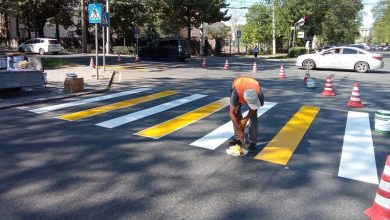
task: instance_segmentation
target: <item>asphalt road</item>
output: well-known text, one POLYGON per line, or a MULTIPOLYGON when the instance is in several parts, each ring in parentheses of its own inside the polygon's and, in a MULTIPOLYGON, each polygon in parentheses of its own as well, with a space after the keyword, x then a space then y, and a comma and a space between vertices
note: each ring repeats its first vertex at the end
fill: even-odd
MULTIPOLYGON (((207 68, 200 68, 201 59, 194 58, 184 63, 143 61, 141 65, 129 64, 129 68, 120 69, 122 81, 117 83, 110 94, 142 88, 149 90, 114 98, 60 109, 38 114, 33 111, 39 108, 102 96, 107 94, 97 94, 35 105, 2 110, 0 120, 1 127, 0 134, 0 217, 6 219, 366 219, 363 211, 373 204, 378 184, 349 178, 343 178, 339 174, 346 137, 348 115, 352 112, 364 113, 368 116, 372 141, 375 150, 374 159, 376 178, 380 179, 389 150, 388 145, 390 136, 378 134, 374 131, 376 111, 380 109, 390 110, 388 90, 390 83, 390 54, 385 54, 385 69, 364 74, 351 71, 317 70, 309 72, 317 81, 317 88, 307 89, 303 83, 305 71, 294 66, 294 60, 257 60, 258 72, 252 73, 253 58, 228 58, 231 70, 222 70, 226 58, 209 57, 207 68), (266 102, 275 104, 260 117, 260 131, 257 152, 241 158, 226 156, 227 140, 212 150, 193 146, 194 141, 210 133, 229 121, 228 108, 224 107, 192 123, 156 138, 145 137, 142 131, 193 111, 228 96, 231 81, 239 75, 247 75, 259 79, 266 94, 266 102), (285 165, 267 161, 255 159, 267 146, 300 111, 301 107, 311 107, 319 109, 285 165), (62 120, 68 114, 105 105, 131 100, 161 92, 173 89, 174 94, 74 121, 62 120), (207 95, 194 101, 143 117, 113 128, 102 127, 97 124, 128 114, 137 115, 151 108, 169 103, 195 94, 207 95), (359 83, 360 94, 365 107, 356 109, 346 108, 355 82, 359 83), (326 98, 322 93, 327 75, 332 75, 332 83, 336 96, 326 98), (279 68, 282 63, 285 67, 287 79, 278 79, 279 68)), ((168 131, 168 127, 163 128, 160 132, 168 131)), ((359 132, 355 138, 365 135, 359 132)), ((360 146, 358 141, 353 144, 360 146)), ((346 161, 351 164, 356 161, 346 161)))

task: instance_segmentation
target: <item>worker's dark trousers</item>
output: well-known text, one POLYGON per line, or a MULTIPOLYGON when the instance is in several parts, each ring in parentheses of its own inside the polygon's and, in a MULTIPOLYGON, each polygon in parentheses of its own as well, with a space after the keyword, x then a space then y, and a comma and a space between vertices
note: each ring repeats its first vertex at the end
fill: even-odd
MULTIPOLYGON (((249 141, 250 144, 254 144, 257 145, 258 126, 258 123, 257 110, 256 110, 250 119, 248 123, 249 127, 248 139, 244 139, 248 141, 249 141)), ((241 105, 239 105, 235 108, 234 112, 239 122, 242 118, 241 105)), ((233 126, 234 128, 234 138, 235 140, 239 140, 237 133, 237 129, 240 129, 233 126)), ((245 136, 246 138, 246 135, 245 136)))

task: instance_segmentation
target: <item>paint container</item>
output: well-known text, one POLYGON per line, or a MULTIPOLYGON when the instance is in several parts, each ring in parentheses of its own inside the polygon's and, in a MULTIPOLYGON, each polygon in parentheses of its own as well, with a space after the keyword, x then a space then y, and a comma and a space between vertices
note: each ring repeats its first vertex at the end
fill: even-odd
POLYGON ((314 78, 310 78, 308 79, 307 80, 307 88, 313 89, 316 88, 316 79, 314 78))
POLYGON ((375 131, 382 134, 390 134, 390 111, 382 110, 378 110, 375 114, 375 131))

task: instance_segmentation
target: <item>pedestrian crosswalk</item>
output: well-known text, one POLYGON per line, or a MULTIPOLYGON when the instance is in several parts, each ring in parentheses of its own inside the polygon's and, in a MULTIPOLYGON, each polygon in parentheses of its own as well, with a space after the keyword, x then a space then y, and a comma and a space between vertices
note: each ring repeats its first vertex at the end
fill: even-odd
MULTIPOLYGON (((228 146, 228 142, 233 136, 233 126, 228 113, 228 109, 230 101, 228 97, 220 98, 213 97, 202 94, 184 94, 174 90, 157 91, 147 88, 134 88, 125 91, 72 101, 47 105, 29 109, 32 113, 43 114, 48 113, 58 119, 69 121, 76 121, 80 123, 91 123, 96 126, 109 129, 125 129, 136 135, 148 138, 158 139, 162 138, 169 139, 174 139, 175 135, 187 140, 188 145, 199 148, 224 151, 228 146)), ((320 120, 318 115, 321 109, 315 106, 299 106, 296 111, 284 112, 284 115, 290 119, 282 122, 282 127, 273 127, 274 121, 270 121, 268 130, 272 138, 263 139, 256 153, 248 156, 253 159, 286 166, 290 164, 297 149, 310 149, 312 153, 316 147, 320 147, 319 141, 309 140, 307 134, 311 132, 310 128, 316 120, 320 120)), ((345 119, 344 140, 337 150, 341 163, 333 165, 338 167, 337 176, 375 184, 379 184, 373 143, 368 113, 349 111, 345 119)), ((284 107, 282 103, 267 102, 258 110, 257 115, 260 120, 260 129, 271 118, 273 114, 277 113, 276 109, 284 107)))

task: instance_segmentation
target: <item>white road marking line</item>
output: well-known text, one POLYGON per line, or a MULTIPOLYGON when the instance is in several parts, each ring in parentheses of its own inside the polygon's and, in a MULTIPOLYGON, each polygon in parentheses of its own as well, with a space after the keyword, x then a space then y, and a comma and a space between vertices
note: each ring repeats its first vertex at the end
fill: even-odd
POLYGON ((378 184, 378 177, 375 159, 374 149, 368 113, 350 111, 348 112, 343 145, 339 169, 338 176, 360 181, 376 184, 378 184))
POLYGON ((37 113, 39 114, 57 110, 75 106, 86 104, 99 101, 110 99, 114 98, 128 95, 142 92, 150 90, 151 89, 145 88, 138 88, 140 89, 136 89, 113 94, 96 97, 83 100, 80 100, 61 104, 50 106, 43 107, 41 108, 29 110, 32 112, 37 113))
MULTIPOLYGON (((234 134, 233 125, 231 121, 230 121, 217 128, 208 134, 193 142, 190 145, 207 149, 214 150, 226 141, 230 139, 234 134)), ((269 102, 265 102, 264 106, 263 106, 258 109, 257 116, 259 117, 265 113, 270 109, 276 105, 278 103, 269 102)), ((242 114, 245 115, 249 112, 247 111, 242 114)))
POLYGON ((107 128, 113 128, 124 124, 129 123, 134 121, 151 115, 156 114, 161 112, 193 101, 197 100, 206 96, 206 95, 195 94, 193 95, 176 100, 169 102, 156 106, 136 112, 119 117, 106 121, 97 124, 95 125, 107 128))

